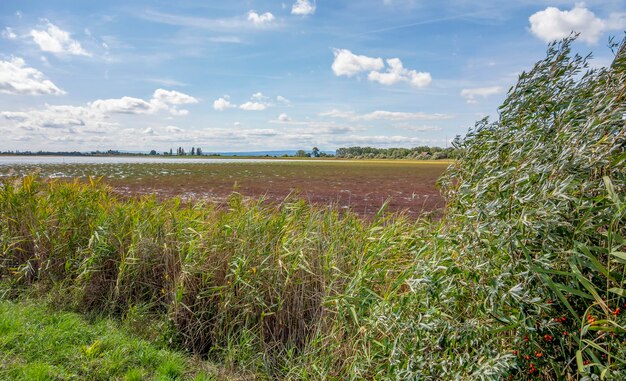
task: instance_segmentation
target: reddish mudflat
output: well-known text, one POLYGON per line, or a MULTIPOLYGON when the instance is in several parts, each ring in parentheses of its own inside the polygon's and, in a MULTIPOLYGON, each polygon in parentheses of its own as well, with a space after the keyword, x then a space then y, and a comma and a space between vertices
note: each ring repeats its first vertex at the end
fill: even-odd
POLYGON ((404 211, 414 218, 424 212, 436 212, 444 206, 444 200, 434 183, 448 166, 450 162, 434 161, 359 161, 311 160, 305 161, 269 160, 260 162, 176 163, 56 164, 19 167, 13 167, 14 173, 21 174, 38 170, 43 177, 48 176, 66 178, 72 177, 103 176, 102 181, 112 186, 122 195, 155 194, 160 198, 179 196, 186 200, 199 199, 222 202, 235 190, 247 197, 262 197, 271 202, 279 202, 292 193, 304 199, 319 205, 332 205, 342 209, 350 209, 362 216, 369 217, 375 215, 385 201, 389 201, 387 210, 391 212, 404 211))

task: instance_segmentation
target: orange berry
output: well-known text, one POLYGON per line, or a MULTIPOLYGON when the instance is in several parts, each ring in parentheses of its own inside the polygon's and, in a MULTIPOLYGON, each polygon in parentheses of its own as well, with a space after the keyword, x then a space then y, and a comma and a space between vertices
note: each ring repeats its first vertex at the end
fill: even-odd
POLYGON ((552 341, 553 339, 553 337, 551 335, 547 334, 545 335, 544 336, 544 340, 547 341, 552 341))

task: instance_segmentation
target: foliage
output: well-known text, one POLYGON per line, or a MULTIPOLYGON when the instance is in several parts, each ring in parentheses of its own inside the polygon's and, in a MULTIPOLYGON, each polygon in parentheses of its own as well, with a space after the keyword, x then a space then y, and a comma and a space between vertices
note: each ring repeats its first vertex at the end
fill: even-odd
POLYGON ((476 281, 465 287, 469 298, 485 301, 479 307, 481 313, 488 314, 509 332, 510 349, 519 355, 516 364, 519 377, 539 375, 547 379, 571 378, 578 376, 624 379, 626 365, 624 302, 623 286, 625 273, 624 238, 626 233, 624 208, 626 147, 626 44, 614 45, 616 56, 611 67, 585 71, 588 59, 570 54, 572 38, 550 45, 546 59, 537 63, 531 72, 523 73, 500 109, 500 119, 496 122, 480 121, 461 144, 462 156, 441 181, 448 192, 449 200, 446 232, 451 248, 458 251, 461 264, 469 269, 476 266, 476 281))
POLYGON ((357 159, 418 159, 427 160, 452 159, 456 158, 459 154, 458 150, 453 147, 446 148, 436 147, 420 146, 409 149, 407 148, 384 148, 362 147, 354 147, 340 148, 336 150, 336 157, 340 158, 357 159))

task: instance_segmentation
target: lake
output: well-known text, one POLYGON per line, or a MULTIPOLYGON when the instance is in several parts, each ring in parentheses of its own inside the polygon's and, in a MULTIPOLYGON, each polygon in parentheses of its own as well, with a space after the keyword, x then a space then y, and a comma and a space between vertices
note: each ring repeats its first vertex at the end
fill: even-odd
MULTIPOLYGON (((46 156, 22 156, 0 155, 0 166, 29 165, 42 165, 51 164, 55 165, 62 164, 139 164, 143 163, 150 164, 166 163, 179 164, 189 164, 196 163, 209 164, 232 163, 253 163, 276 162, 276 159, 260 158, 194 158, 147 156, 46 156)), ((291 159, 288 161, 305 161, 291 159)))

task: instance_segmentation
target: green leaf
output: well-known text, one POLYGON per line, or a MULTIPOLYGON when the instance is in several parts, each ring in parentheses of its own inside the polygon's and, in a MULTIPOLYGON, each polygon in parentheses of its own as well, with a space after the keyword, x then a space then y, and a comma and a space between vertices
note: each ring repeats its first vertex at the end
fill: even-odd
POLYGON ((610 254, 611 255, 621 260, 623 260, 618 262, 625 263, 626 263, 626 252, 616 251, 611 251, 610 254), (621 262, 624 261, 625 261, 625 262, 621 262))
POLYGON ((584 372, 584 364, 581 350, 577 350, 579 351, 576 351, 576 360, 578 369, 578 373, 580 374, 584 372))
POLYGON ((624 289, 615 287, 614 288, 610 288, 608 291, 616 294, 623 297, 626 296, 626 292, 624 289))

